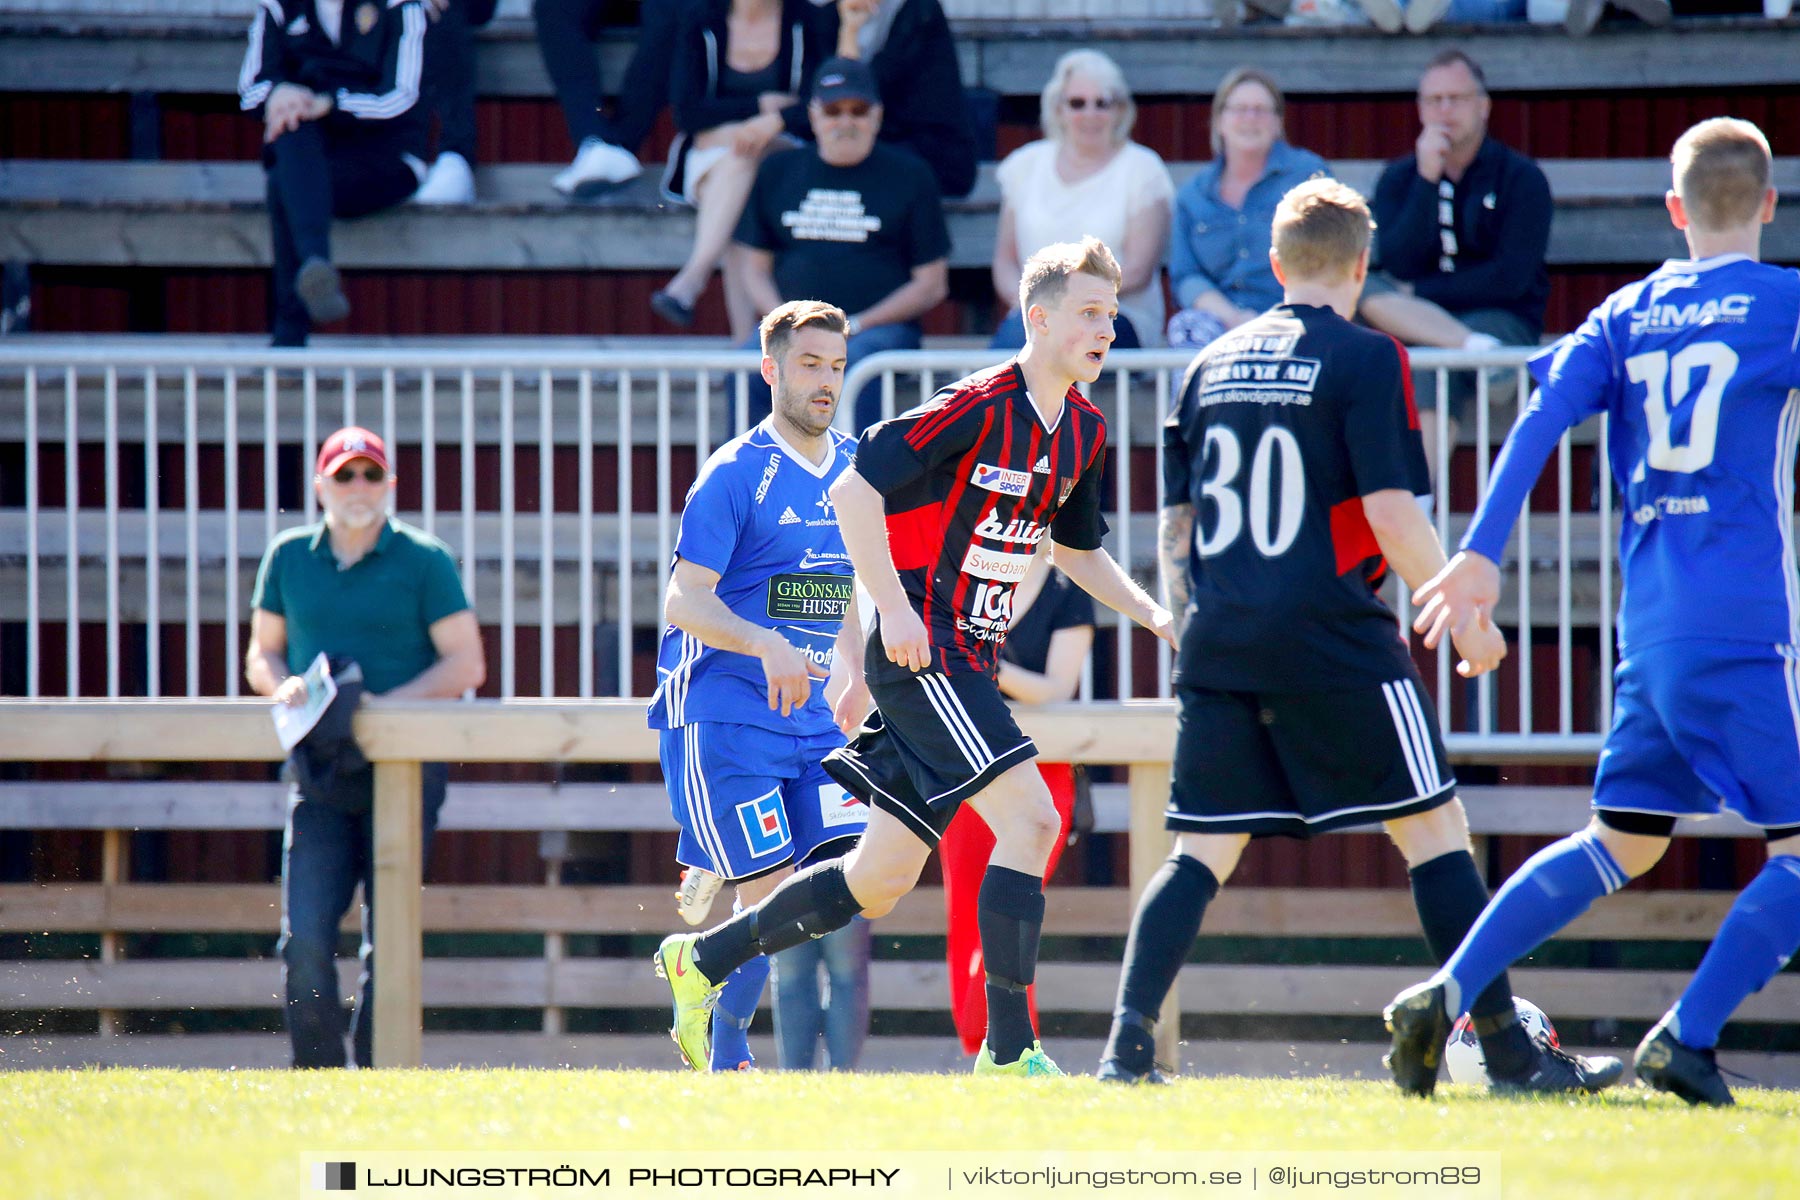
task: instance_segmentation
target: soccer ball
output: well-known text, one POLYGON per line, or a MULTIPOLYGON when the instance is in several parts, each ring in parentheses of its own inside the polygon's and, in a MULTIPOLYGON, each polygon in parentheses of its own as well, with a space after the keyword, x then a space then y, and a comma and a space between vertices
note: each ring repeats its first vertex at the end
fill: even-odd
MULTIPOLYGON (((1472 1027, 1470 1016, 1465 1013, 1456 1022, 1446 1043, 1445 1060, 1451 1080, 1456 1083, 1486 1086, 1490 1083, 1480 1042, 1472 1027)), ((1534 1042, 1560 1047, 1558 1035, 1545 1013, 1530 1002, 1514 995, 1513 1002, 1526 1035, 1534 1042)))

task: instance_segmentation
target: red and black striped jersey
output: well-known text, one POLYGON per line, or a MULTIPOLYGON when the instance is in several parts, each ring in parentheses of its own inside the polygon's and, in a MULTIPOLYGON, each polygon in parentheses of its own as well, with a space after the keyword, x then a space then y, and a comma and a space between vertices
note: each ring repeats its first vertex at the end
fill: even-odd
MULTIPOLYGON (((908 597, 924 622, 933 649, 934 669, 949 673, 997 673, 999 651, 1011 621, 1013 593, 1045 534, 1073 549, 1097 549, 1108 528, 1099 506, 1106 422, 1097 408, 1071 386, 1055 422, 1047 426, 1028 392, 1016 359, 943 388, 927 403, 871 428, 859 442, 854 469, 884 496, 890 553, 908 597)), ((869 654, 868 670, 894 669, 882 653, 869 654)))

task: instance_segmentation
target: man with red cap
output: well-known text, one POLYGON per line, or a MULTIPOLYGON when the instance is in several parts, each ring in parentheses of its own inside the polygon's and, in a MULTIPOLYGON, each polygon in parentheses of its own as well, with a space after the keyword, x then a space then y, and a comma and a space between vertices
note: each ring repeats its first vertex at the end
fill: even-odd
MULTIPOLYGON (((352 662, 360 668, 366 693, 409 698, 455 698, 484 682, 485 662, 478 624, 462 587, 455 558, 444 542, 389 515, 395 480, 384 440, 369 430, 349 426, 330 435, 319 452, 313 484, 324 516, 320 522, 287 530, 276 538, 263 556, 254 591, 245 676, 254 691, 291 706, 308 698, 304 672, 321 652, 333 661, 334 675, 352 662)), ((339 926, 359 883, 363 889, 362 979, 353 1032, 356 1063, 371 1066, 372 961, 373 771, 365 764, 309 791, 297 784, 290 796, 283 846, 281 954, 286 984, 286 1018, 296 1067, 346 1066, 345 1023, 334 969, 339 926)), ((427 851, 445 793, 447 767, 428 763, 423 767, 422 808, 427 851)))

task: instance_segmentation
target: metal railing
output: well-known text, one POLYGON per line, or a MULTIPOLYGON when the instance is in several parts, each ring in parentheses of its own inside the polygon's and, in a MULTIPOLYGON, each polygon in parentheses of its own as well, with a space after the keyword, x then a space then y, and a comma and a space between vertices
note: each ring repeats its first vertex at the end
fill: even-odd
MULTIPOLYGON (((23 694, 44 695, 48 633, 62 626, 61 693, 101 694, 97 669, 83 676, 82 640, 68 622, 104 623, 104 695, 141 694, 199 696, 205 660, 222 661, 225 694, 239 695, 250 571, 278 531, 316 518, 310 468, 321 438, 340 423, 370 424, 390 442, 399 474, 417 479, 403 515, 457 550, 472 604, 500 636, 493 674, 502 697, 628 694, 640 627, 654 627, 687 481, 711 450, 746 424, 742 382, 758 361, 746 352, 603 352, 481 348, 273 351, 27 341, 0 348, 0 446, 13 442, 22 481, 0 489, 0 622, 24 624, 23 694), (122 635, 128 623, 150 631, 130 671, 122 635), (179 630, 183 661, 164 663, 160 632, 179 630), (521 652, 520 631, 536 631, 535 656, 521 652), (535 657, 536 681, 520 678, 535 657)), ((1565 439, 1555 462, 1557 510, 1520 523, 1516 559, 1534 568, 1513 573, 1507 622, 1518 627, 1517 729, 1546 751, 1584 752, 1610 711, 1615 512, 1605 456, 1598 456, 1594 512, 1577 503, 1572 451, 1596 437, 1592 422, 1565 439), (1534 644, 1552 624, 1557 647, 1557 719, 1549 730, 1533 720, 1534 644), (1576 694, 1571 663, 1577 635, 1598 630, 1598 698, 1576 694)), ((1184 351, 1115 351, 1091 395, 1109 419, 1113 555, 1151 582, 1161 461, 1160 425, 1191 356, 1184 351)), ((873 382, 889 415, 999 357, 987 350, 888 352, 859 363, 846 380, 845 396, 873 382)), ((1471 431, 1476 487, 1484 490, 1493 450, 1527 391, 1523 385, 1500 414, 1490 405, 1490 371, 1523 379, 1523 350, 1476 353, 1421 351, 1414 366, 1436 371, 1440 397, 1452 370, 1480 368, 1471 431)), ((1129 698, 1154 654, 1155 693, 1168 695, 1170 656, 1113 614, 1104 614, 1111 692, 1129 698)), ((1496 736, 1498 691, 1491 678, 1475 686, 1458 739, 1496 736)), ((1430 454, 1437 479, 1450 479, 1453 446, 1442 427, 1430 454)), ((1466 517, 1437 504, 1435 522, 1446 545, 1459 536, 1466 517)), ((1440 655, 1438 696, 1463 686, 1440 655)))

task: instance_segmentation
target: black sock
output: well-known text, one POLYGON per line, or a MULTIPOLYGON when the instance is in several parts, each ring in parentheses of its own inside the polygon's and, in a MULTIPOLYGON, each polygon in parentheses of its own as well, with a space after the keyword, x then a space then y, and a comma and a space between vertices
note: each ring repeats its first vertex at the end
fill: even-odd
POLYGON ((1034 1042, 1025 989, 1033 982, 1045 907, 1041 878, 992 864, 987 868, 978 895, 978 922, 987 977, 988 1028, 986 1041, 994 1062, 1004 1064, 1016 1061, 1034 1042))
POLYGON ((693 963, 710 981, 721 982, 737 968, 759 954, 773 954, 846 926, 861 909, 848 887, 842 859, 834 859, 792 876, 760 903, 700 936, 690 953, 693 963))
POLYGON ((1141 1073, 1153 1065, 1154 1045, 1152 1026, 1198 934, 1206 908, 1221 886, 1207 865, 1188 855, 1172 855, 1149 881, 1138 905, 1128 937, 1115 1017, 1104 1058, 1116 1059, 1133 1072, 1141 1073))
MULTIPOLYGON (((1488 891, 1469 851, 1453 851, 1421 864, 1409 872, 1415 904, 1431 954, 1440 965, 1453 954, 1488 903, 1488 891)), ((1469 1006, 1489 1071, 1493 1075, 1512 1077, 1528 1071, 1534 1059, 1529 1039, 1515 1018, 1509 976, 1503 971, 1469 1006)))

